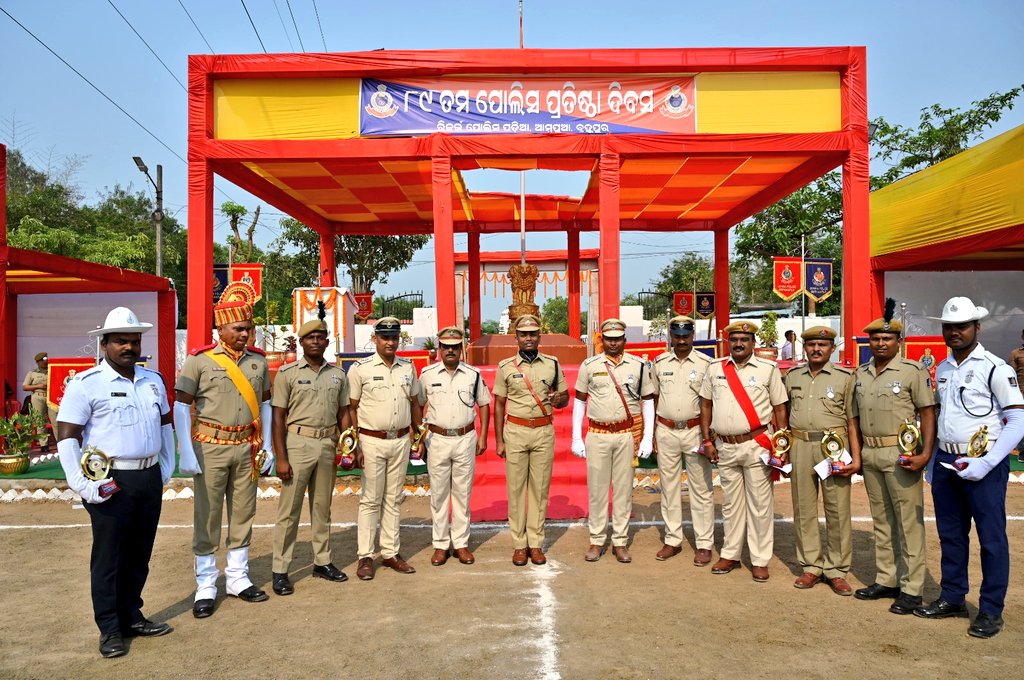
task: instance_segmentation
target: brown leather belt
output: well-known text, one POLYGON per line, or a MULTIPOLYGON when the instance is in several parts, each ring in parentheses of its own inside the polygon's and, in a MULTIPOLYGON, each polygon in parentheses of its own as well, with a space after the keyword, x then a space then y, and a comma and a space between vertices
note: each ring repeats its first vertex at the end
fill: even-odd
MULTIPOLYGON (((791 432, 794 437, 801 440, 810 442, 815 441, 819 441, 825 436, 825 431, 807 431, 795 429, 791 429, 791 432)), ((845 438, 847 434, 847 427, 834 427, 836 428, 831 428, 836 434, 845 438)))
POLYGON ((453 437, 462 436, 472 431, 476 428, 474 423, 471 423, 461 428, 443 428, 439 426, 431 424, 428 424, 429 431, 442 436, 453 437))
POLYGON ((385 431, 366 429, 359 426, 358 431, 361 435, 365 435, 374 438, 390 440, 397 439, 409 435, 409 426, 401 429, 385 431))
POLYGON ((531 418, 523 418, 507 414, 506 415, 506 421, 515 424, 531 428, 537 428, 546 426, 552 423, 552 416, 546 416, 531 418))
POLYGON ((753 439, 767 430, 767 426, 762 426, 745 434, 737 435, 724 435, 719 433, 717 436, 725 443, 734 444, 744 443, 753 439))
POLYGON ((899 441, 899 437, 896 435, 892 435, 888 436, 864 436, 863 439, 865 445, 875 448, 889 447, 898 445, 899 441))
POLYGON ((593 419, 588 419, 588 430, 597 433, 616 433, 631 430, 633 425, 633 420, 630 418, 626 420, 611 423, 598 421, 593 419))
POLYGON ((656 416, 657 422, 671 429, 678 430, 690 429, 699 425, 700 421, 699 417, 694 418, 684 421, 677 421, 665 418, 660 416, 656 416))
POLYGON ((337 435, 338 431, 337 425, 323 428, 314 428, 306 426, 293 425, 287 425, 287 430, 292 433, 311 438, 323 438, 337 435))

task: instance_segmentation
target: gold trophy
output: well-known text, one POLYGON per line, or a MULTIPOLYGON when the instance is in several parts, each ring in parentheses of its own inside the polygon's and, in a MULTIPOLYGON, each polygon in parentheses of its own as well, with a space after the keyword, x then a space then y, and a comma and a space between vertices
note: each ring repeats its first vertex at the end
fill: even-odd
POLYGON ((967 457, 972 458, 976 458, 984 456, 987 451, 989 438, 987 424, 972 435, 968 445, 967 457))
POLYGON ((422 457, 419 451, 420 446, 424 439, 428 431, 428 427, 427 423, 422 423, 413 435, 411 439, 411 451, 410 456, 413 461, 421 461, 422 457))
POLYGON ((341 433, 337 447, 336 464, 344 469, 352 469, 354 465, 354 455, 358 442, 358 430, 354 427, 349 427, 341 433))
POLYGON ((792 435, 789 429, 778 429, 771 436, 771 444, 773 448, 771 455, 768 463, 774 467, 782 467, 785 461, 792 444, 792 435))
POLYGON ((900 426, 898 432, 898 446, 901 452, 898 458, 898 464, 902 466, 907 464, 909 457, 913 455, 921 441, 921 433, 914 420, 907 418, 900 426))
POLYGON ((251 476, 252 481, 257 481, 261 473, 261 471, 268 458, 268 453, 265 449, 261 449, 253 456, 253 466, 251 476))
POLYGON ((836 473, 843 469, 843 465, 840 460, 844 449, 844 445, 840 436, 832 429, 828 429, 823 434, 820 444, 821 451, 825 457, 831 459, 831 472, 836 473))
MULTIPOLYGON (((84 476, 93 481, 99 481, 105 479, 110 475, 111 463, 109 456, 96 446, 90 445, 84 449, 80 462, 80 466, 84 476)), ((111 480, 99 488, 99 495, 104 498, 108 497, 120 489, 115 480, 111 480)))

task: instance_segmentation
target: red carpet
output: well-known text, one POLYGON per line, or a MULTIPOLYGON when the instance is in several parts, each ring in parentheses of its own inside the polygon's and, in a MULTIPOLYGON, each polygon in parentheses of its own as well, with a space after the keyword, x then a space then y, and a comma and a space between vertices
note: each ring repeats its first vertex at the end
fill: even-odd
MULTIPOLYGON (((571 519, 585 517, 587 513, 588 499, 586 480, 586 461, 575 457, 570 453, 572 398, 565 409, 555 410, 554 426, 556 439, 552 478, 547 515, 549 519, 571 519)), ((492 421, 489 431, 488 450, 477 461, 471 500, 471 521, 498 521, 508 519, 508 508, 504 461, 496 456, 492 421)), ((570 390, 570 397, 574 394, 578 366, 562 365, 570 390)), ((482 375, 489 388, 493 388, 496 366, 481 367, 482 375)))

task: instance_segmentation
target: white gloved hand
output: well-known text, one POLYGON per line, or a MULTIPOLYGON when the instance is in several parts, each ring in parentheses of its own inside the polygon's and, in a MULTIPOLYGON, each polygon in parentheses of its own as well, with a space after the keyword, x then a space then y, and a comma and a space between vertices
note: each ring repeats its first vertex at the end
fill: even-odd
POLYGON ((181 473, 187 475, 196 475, 204 473, 192 446, 191 405, 180 402, 175 402, 173 411, 174 415, 173 419, 177 442, 178 455, 179 459, 178 464, 181 473))
POLYGON ((643 431, 642 438, 637 453, 638 457, 644 459, 648 458, 652 455, 653 451, 654 419, 654 403, 653 399, 645 399, 642 403, 643 431))
POLYGON ((957 472, 958 476, 968 481, 979 481, 985 477, 991 470, 995 464, 987 455, 976 458, 967 458, 963 457, 959 458, 954 463, 958 465, 966 464, 965 468, 957 472))
POLYGON ((99 489, 101 486, 110 482, 111 478, 107 478, 97 481, 90 480, 86 481, 85 486, 79 493, 83 501, 93 504, 97 504, 102 503, 108 500, 110 496, 104 497, 100 495, 99 489))
POLYGON ((173 428, 170 424, 161 426, 161 449, 159 455, 159 462, 161 473, 161 480, 163 485, 166 485, 172 476, 175 464, 175 448, 173 428))
POLYGON ((99 493, 99 486, 109 482, 109 478, 97 481, 87 479, 81 469, 80 463, 82 455, 81 444, 75 438, 66 438, 57 443, 58 455, 68 486, 82 497, 83 501, 95 504, 105 502, 108 498, 101 497, 99 493))
POLYGON ((640 443, 637 453, 638 457, 642 459, 647 459, 653 454, 653 442, 644 437, 640 443))
POLYGON ((261 403, 260 408, 260 418, 262 427, 263 441, 263 448, 268 454, 268 458, 276 458, 273 450, 272 427, 272 408, 270 399, 261 403))
POLYGON ((586 401, 576 398, 574 402, 572 417, 572 436, 571 451, 576 457, 586 459, 586 451, 584 441, 582 435, 582 424, 585 416, 586 406, 586 401))
POLYGON ((571 451, 577 458, 586 459, 586 450, 584 440, 581 438, 573 438, 571 446, 571 451))
POLYGON ((260 469, 260 474, 265 476, 269 474, 275 468, 276 464, 276 457, 271 451, 267 450, 266 452, 267 454, 266 459, 264 463, 260 469))

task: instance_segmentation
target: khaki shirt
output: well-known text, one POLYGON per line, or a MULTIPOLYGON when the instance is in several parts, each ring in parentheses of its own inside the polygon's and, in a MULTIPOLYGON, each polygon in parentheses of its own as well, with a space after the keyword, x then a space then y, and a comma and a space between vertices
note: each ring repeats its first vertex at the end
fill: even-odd
POLYGON ((507 398, 507 414, 521 418, 539 418, 553 413, 553 408, 547 393, 551 387, 558 393, 568 389, 564 373, 560 365, 554 357, 540 353, 533 362, 527 362, 519 353, 498 363, 493 396, 507 398), (527 387, 524 376, 528 377, 537 396, 545 406, 543 413, 527 387))
POLYGON ((304 358, 280 368, 274 380, 272 406, 286 409, 286 425, 296 425, 319 429, 337 425, 339 411, 350 404, 348 380, 344 370, 326 361, 318 370, 304 358))
MULTIPOLYGON (((713 361, 709 366, 699 395, 713 403, 711 428, 720 434, 729 435, 746 434, 752 430, 747 418, 732 392, 725 376, 723 368, 726 362, 735 363, 731 357, 713 361)), ((786 403, 788 398, 778 368, 774 362, 751 356, 747 363, 736 368, 739 378, 754 407, 761 425, 767 425, 771 419, 774 406, 786 403)))
POLYGON ((809 368, 805 365, 790 370, 784 379, 790 402, 789 423, 791 428, 807 431, 822 431, 827 429, 841 427, 846 428, 852 412, 854 380, 853 371, 827 362, 816 376, 812 376, 809 368))
POLYGON ((473 423, 476 417, 474 406, 488 406, 491 401, 491 395, 478 370, 461 361, 454 372, 449 372, 443 363, 432 364, 422 370, 420 380, 428 405, 425 422, 447 429, 460 429, 473 423))
MULTIPOLYGON (((33 369, 27 373, 23 381, 22 385, 42 385, 46 386, 48 383, 48 374, 37 369, 33 369)), ((33 408, 39 411, 45 411, 47 406, 47 389, 35 390, 30 393, 30 402, 33 408)))
POLYGON ((623 354, 622 359, 616 366, 603 352, 581 363, 575 388, 577 393, 586 392, 589 396, 587 411, 588 417, 596 421, 608 423, 620 422, 631 416, 640 414, 642 397, 653 397, 654 390, 651 380, 651 370, 646 360, 627 353, 623 354), (622 394, 621 399, 609 372, 614 374, 622 394), (629 413, 624 409, 623 398, 628 406, 629 413))
POLYGON ((852 417, 858 417, 862 435, 876 437, 897 435, 900 425, 907 419, 913 419, 918 408, 931 406, 936 403, 928 371, 918 362, 897 357, 891 360, 883 371, 876 373, 874 359, 860 366, 856 371, 852 417))
POLYGON ((1023 394, 1024 392, 1024 347, 1020 347, 1012 351, 1008 362, 1016 372, 1018 386, 1023 394))
MULTIPOLYGON (((175 391, 181 391, 194 397, 195 401, 196 417, 201 420, 230 427, 251 424, 254 420, 249 406, 225 370, 211 358, 205 355, 205 351, 198 354, 188 354, 175 385, 175 391)), ((264 356, 247 348, 237 364, 255 392, 257 402, 262 402, 264 395, 271 387, 268 365, 264 356)), ((216 354, 225 354, 223 346, 219 342, 212 351, 216 354)))
POLYGON ((396 356, 390 368, 378 353, 374 354, 359 361, 350 368, 348 373, 350 400, 359 402, 357 416, 359 426, 366 429, 385 431, 407 430, 411 424, 411 399, 419 399, 421 386, 411 361, 396 356))
POLYGON ((676 356, 674 351, 668 351, 658 356, 654 361, 652 368, 652 382, 655 392, 658 396, 657 415, 675 421, 686 421, 698 417, 700 412, 700 391, 711 360, 707 355, 693 348, 682 362, 676 356))

